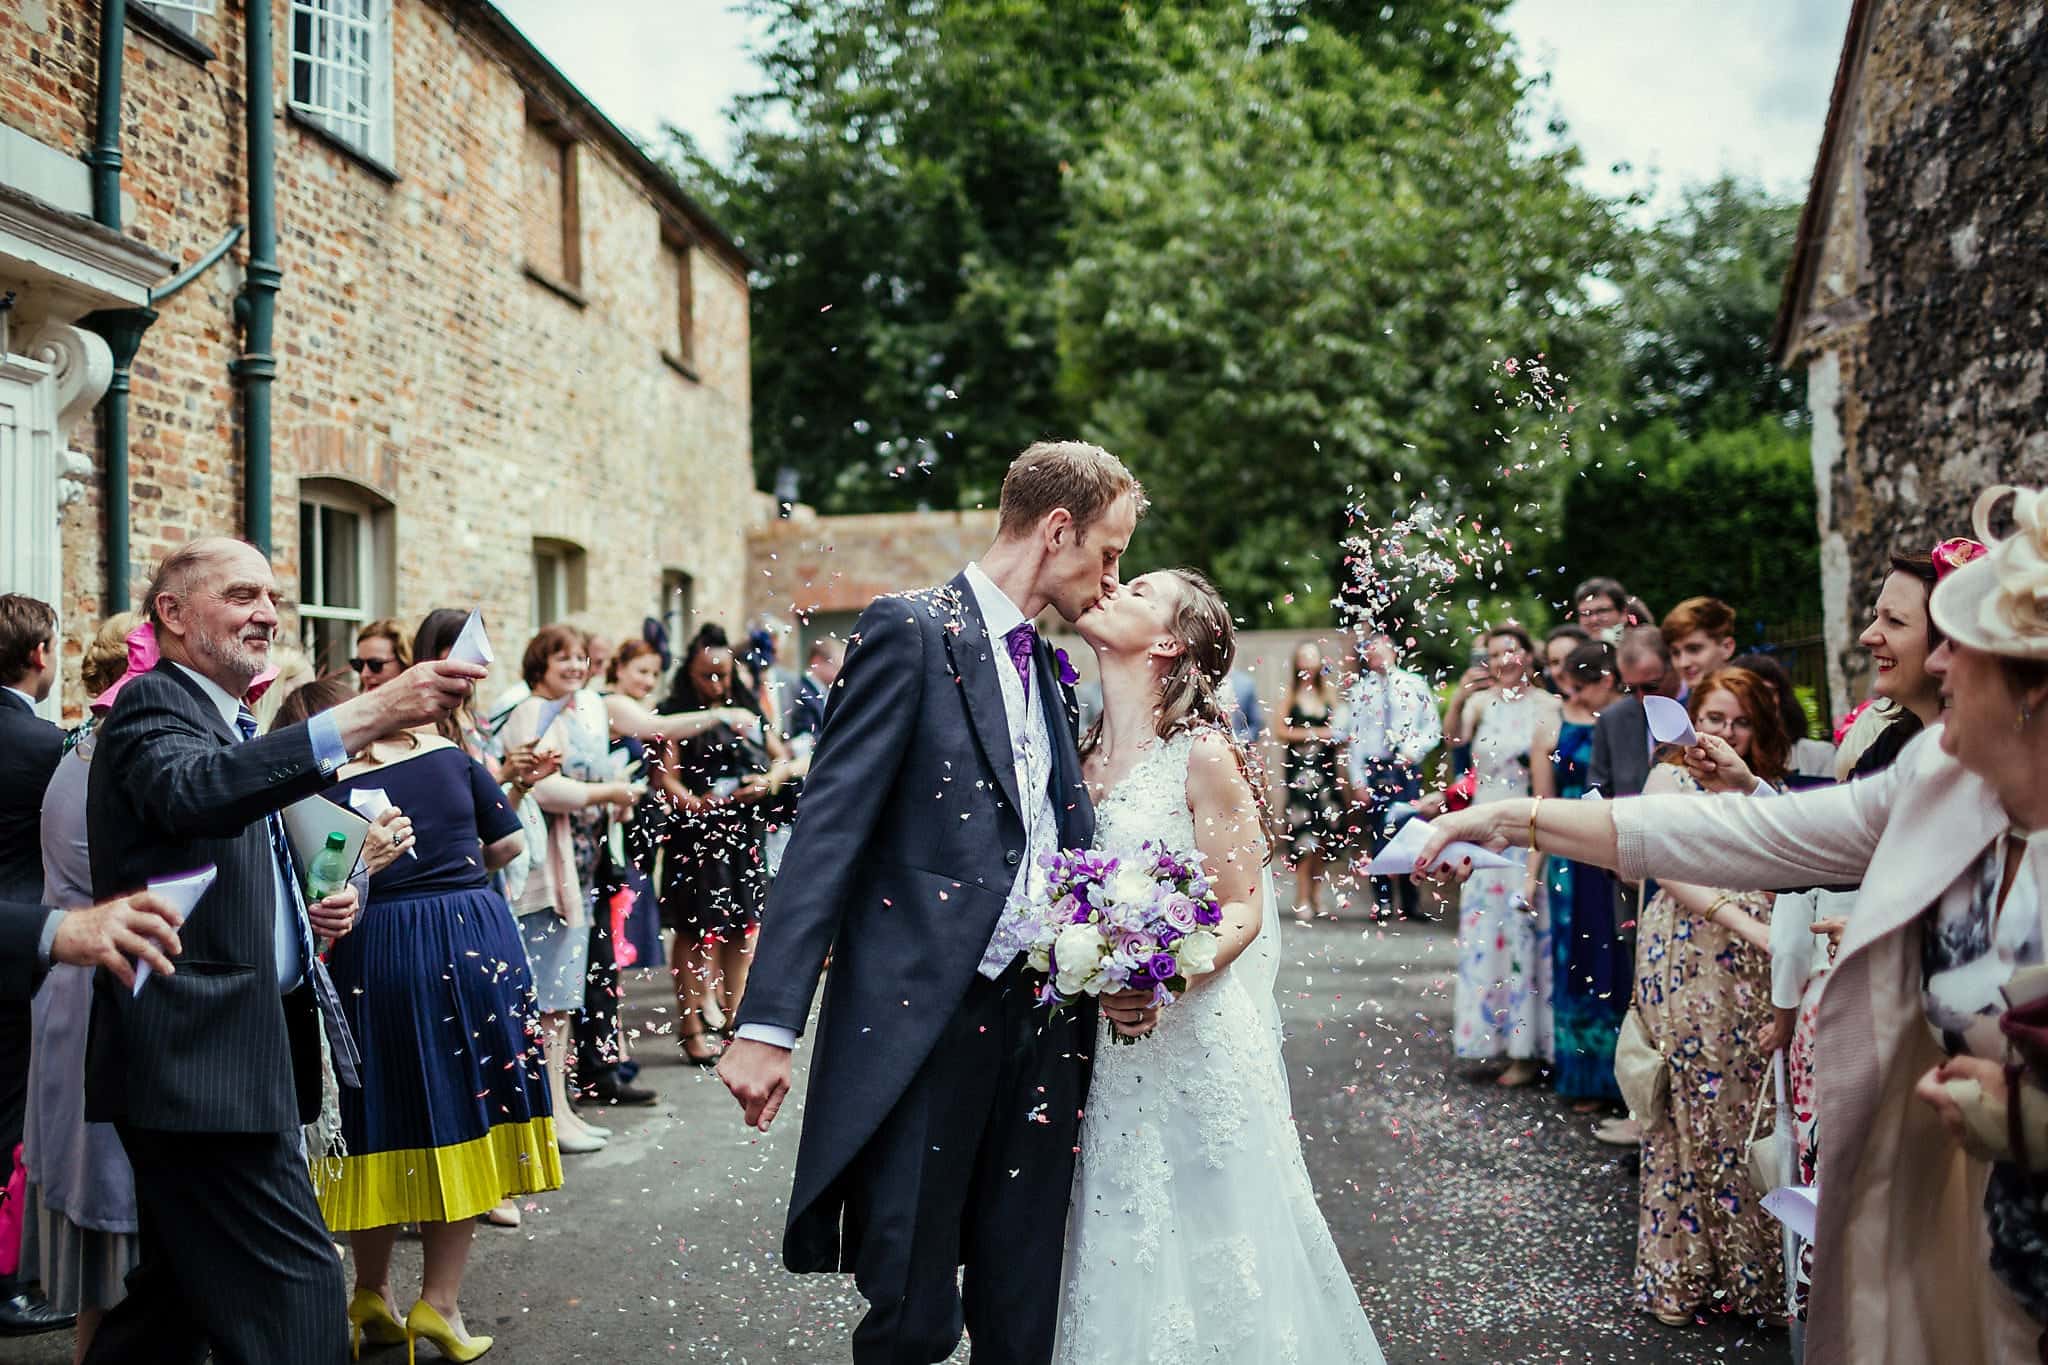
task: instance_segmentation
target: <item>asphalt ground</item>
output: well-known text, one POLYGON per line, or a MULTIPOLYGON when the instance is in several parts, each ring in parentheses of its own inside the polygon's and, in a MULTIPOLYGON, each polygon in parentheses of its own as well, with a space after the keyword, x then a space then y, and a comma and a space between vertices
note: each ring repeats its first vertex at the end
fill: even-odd
MULTIPOLYGON (((1347 920, 1285 925, 1280 990, 1296 1119, 1318 1196, 1388 1359, 1395 1362, 1677 1362, 1790 1360, 1784 1331, 1718 1314, 1685 1331, 1668 1328, 1627 1306, 1637 1186, 1632 1156, 1593 1142, 1591 1123, 1541 1087, 1507 1092, 1453 1062, 1449 1038, 1455 956, 1448 923, 1377 925, 1347 920)), ((802 1112, 798 1101, 767 1136, 749 1133, 713 1073, 679 1061, 665 976, 637 972, 629 983, 627 1023, 657 1105, 590 1115, 617 1132, 603 1152, 565 1159, 565 1188, 528 1200, 522 1229, 479 1227, 463 1302, 471 1331, 497 1335, 490 1361, 524 1363, 698 1361, 753 1365, 846 1360, 846 1340, 862 1309, 848 1276, 790 1276, 776 1256, 802 1112)), ((68 1340, 0 1341, 0 1361, 66 1362, 68 1340)), ((394 1284, 402 1308, 416 1295, 420 1244, 409 1236, 399 1246, 394 1284)), ((365 1353, 364 1359, 404 1360, 399 1348, 365 1353)))

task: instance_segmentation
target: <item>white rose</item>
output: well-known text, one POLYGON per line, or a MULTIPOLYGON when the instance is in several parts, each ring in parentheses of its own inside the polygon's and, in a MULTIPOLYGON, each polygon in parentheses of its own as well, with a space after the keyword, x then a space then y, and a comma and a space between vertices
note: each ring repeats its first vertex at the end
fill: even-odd
POLYGON ((1217 936, 1208 929, 1198 929, 1181 940, 1176 946, 1176 957, 1183 975, 1191 978, 1214 971, 1219 944, 1217 936))
POLYGON ((1106 942, 1099 929, 1092 925, 1070 925, 1061 931, 1053 946, 1052 954, 1058 965, 1056 985, 1061 994, 1071 996, 1081 994, 1102 975, 1106 942))
POLYGON ((1108 904, 1116 906, 1145 906, 1155 894, 1155 884, 1152 878, 1136 868, 1123 867, 1110 877, 1103 888, 1108 904))

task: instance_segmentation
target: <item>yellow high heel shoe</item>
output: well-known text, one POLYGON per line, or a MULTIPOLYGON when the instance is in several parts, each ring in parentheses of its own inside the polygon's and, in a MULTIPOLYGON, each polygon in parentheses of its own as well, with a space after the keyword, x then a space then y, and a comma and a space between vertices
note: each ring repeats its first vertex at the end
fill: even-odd
POLYGON ((408 1351, 408 1365, 416 1365, 416 1338, 424 1337, 437 1347, 445 1359, 456 1362, 475 1361, 493 1346, 493 1337, 481 1336, 458 1338, 446 1320, 424 1299, 415 1303, 408 1316, 404 1328, 408 1351))
POLYGON ((348 1304, 348 1319, 351 1329, 351 1359, 359 1359, 362 1342, 366 1336, 373 1345, 395 1345, 407 1340, 406 1329, 390 1310, 382 1296, 368 1289, 357 1289, 348 1304))

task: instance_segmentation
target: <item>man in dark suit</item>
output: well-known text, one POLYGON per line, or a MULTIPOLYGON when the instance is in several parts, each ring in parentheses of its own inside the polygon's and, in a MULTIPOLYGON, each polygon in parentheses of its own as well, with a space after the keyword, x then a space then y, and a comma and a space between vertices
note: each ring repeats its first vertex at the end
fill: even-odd
MULTIPOLYGON (((64 733, 35 710, 48 696, 55 678, 55 612, 49 605, 23 594, 0 594, 0 900, 39 902, 43 887, 39 817, 44 793, 63 753, 64 733)), ((31 1018, 28 999, 0 999, 0 1184, 12 1173, 14 1150, 22 1138, 30 1054, 31 1018)), ((70 1326, 74 1318, 53 1310, 40 1294, 15 1277, 0 1277, 0 1335, 26 1335, 70 1326)))
MULTIPOLYGON (((1076 744, 1070 678, 1030 623, 1049 606, 1071 621, 1116 588, 1118 562, 1142 509, 1142 492, 1113 455, 1082 443, 1039 443, 1015 460, 1003 485, 998 542, 945 587, 878 599, 862 616, 831 700, 784 870, 771 890, 735 1040, 719 1067, 750 1123, 767 1128, 789 1089, 792 1053, 828 953, 832 957, 784 1242, 784 1261, 795 1272, 851 1270, 870 1309, 852 1336, 852 1358, 860 1364, 944 1360, 968 1329, 977 1362, 1043 1365, 1052 1350, 1069 1190, 1096 1023, 1092 1008, 1047 1016, 1004 910, 1011 893, 1036 887, 1041 854, 1090 843, 1095 826, 1076 744)), ((1103 1009, 1120 1028, 1141 1033, 1157 1018, 1140 995, 1105 997, 1103 1009)))
POLYGON ((808 654, 806 670, 799 683, 789 715, 788 736, 792 741, 804 737, 814 742, 821 730, 828 696, 842 668, 846 650, 844 643, 830 636, 822 636, 812 642, 808 654))
POLYGON ((1648 694, 1676 698, 1682 685, 1662 630, 1653 625, 1627 628, 1617 646, 1617 664, 1626 696, 1601 712, 1595 726, 1588 785, 1609 799, 1640 794, 1649 775, 1651 754, 1646 716, 1640 698, 1648 694))
POLYGON ((87 1358, 94 1362, 200 1362, 210 1350, 215 1365, 338 1365, 347 1355, 342 1274, 310 1187, 298 1129, 319 1111, 319 1026, 326 1022, 339 1077, 348 1082, 352 1047, 312 938, 347 933, 355 904, 353 889, 306 906, 276 811, 328 785, 339 766, 371 740, 450 713, 485 670, 449 661, 426 663, 305 723, 258 737, 243 697, 268 660, 277 622, 277 584, 266 558, 242 541, 206 537, 167 558, 144 597, 164 661, 126 686, 101 726, 88 788, 88 830, 96 892, 102 895, 210 863, 218 876, 184 923, 179 971, 133 994, 104 972, 96 980, 86 1079, 87 1118, 114 1123, 135 1171, 142 1254, 123 1301, 106 1316, 87 1358))

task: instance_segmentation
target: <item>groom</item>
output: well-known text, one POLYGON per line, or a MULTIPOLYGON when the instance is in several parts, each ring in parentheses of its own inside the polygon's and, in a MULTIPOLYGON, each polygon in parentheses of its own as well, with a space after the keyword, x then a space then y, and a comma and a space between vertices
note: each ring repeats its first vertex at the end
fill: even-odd
MULTIPOLYGON (((1003 482, 996 544, 945 587, 877 599, 862 616, 827 710, 791 845, 768 899, 735 1040, 718 1069, 751 1123, 767 1129, 790 1088, 791 1056, 828 953, 831 959, 783 1252, 794 1272, 851 1270, 870 1309, 852 1336, 855 1362, 940 1362, 958 1346, 964 1317, 977 1361, 1043 1365, 1052 1353, 1070 1185, 1096 1024, 1093 1008, 1046 1016, 1018 944, 999 921, 1011 892, 1035 885, 1041 854, 1090 843, 1095 821, 1080 767, 1069 678, 1030 623, 1048 605, 1070 622, 1117 588, 1119 561, 1145 505, 1142 490, 1117 458, 1087 443, 1035 443, 1013 462, 1003 482)), ((1103 1000, 1112 1023, 1142 1033, 1157 1019, 1142 992, 1103 1000)))

